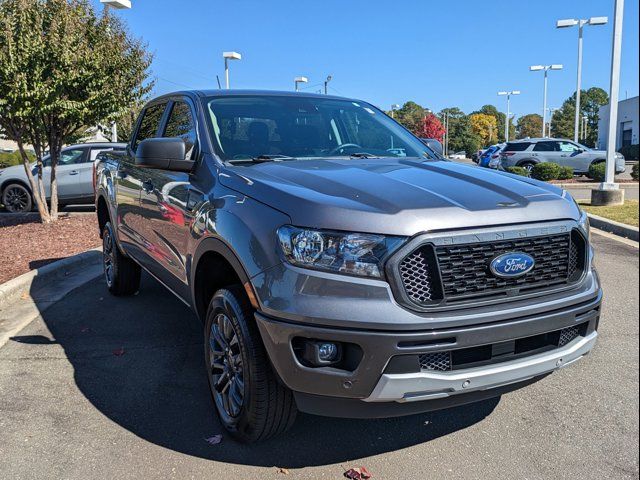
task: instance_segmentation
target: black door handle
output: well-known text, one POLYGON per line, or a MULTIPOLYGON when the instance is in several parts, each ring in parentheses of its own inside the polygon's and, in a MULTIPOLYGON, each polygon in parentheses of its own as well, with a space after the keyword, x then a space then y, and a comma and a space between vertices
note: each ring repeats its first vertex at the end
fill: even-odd
POLYGON ((153 181, 147 180, 143 182, 142 186, 143 190, 147 193, 151 193, 154 189, 153 181))

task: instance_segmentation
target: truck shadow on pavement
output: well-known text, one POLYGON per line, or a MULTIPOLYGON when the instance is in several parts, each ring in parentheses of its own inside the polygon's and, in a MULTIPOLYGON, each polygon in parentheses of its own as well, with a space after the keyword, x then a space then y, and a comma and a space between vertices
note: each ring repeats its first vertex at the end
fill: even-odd
POLYGON ((286 434, 257 445, 243 446, 224 433, 215 413, 208 388, 203 360, 202 325, 193 313, 150 277, 144 276, 140 294, 127 298, 115 298, 108 293, 101 278, 88 283, 45 311, 42 315, 53 339, 13 337, 13 341, 46 345, 52 343, 60 344, 74 369, 74 378, 80 393, 98 410, 91 415, 101 414, 143 440, 185 454, 212 460, 236 464, 297 468, 339 463, 401 449, 429 441, 476 424, 492 413, 500 399, 493 399, 454 409, 393 419, 375 420, 351 420, 326 418, 300 414, 292 430, 286 434), (224 434, 223 443, 210 446, 204 439, 220 433, 224 434))

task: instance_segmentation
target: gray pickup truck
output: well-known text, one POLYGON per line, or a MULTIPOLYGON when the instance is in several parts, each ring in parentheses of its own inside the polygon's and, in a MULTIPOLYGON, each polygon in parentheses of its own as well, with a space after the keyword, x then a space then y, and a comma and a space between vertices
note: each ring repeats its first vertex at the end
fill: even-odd
POLYGON ((105 282, 114 295, 131 295, 139 290, 141 270, 148 272, 197 313, 204 326, 204 361, 215 408, 226 429, 240 441, 254 442, 287 430, 298 411, 331 416, 372 418, 406 415, 479 401, 525 386, 589 354, 596 341, 602 294, 590 247, 588 219, 566 191, 531 179, 446 161, 383 112, 364 101, 320 95, 255 91, 189 91, 159 97, 145 106, 126 151, 103 153, 96 169, 97 213, 103 242, 105 282))

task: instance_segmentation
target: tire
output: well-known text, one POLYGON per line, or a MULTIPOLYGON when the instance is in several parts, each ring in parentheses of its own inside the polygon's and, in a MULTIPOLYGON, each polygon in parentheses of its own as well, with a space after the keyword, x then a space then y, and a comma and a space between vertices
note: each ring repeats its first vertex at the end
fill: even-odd
POLYGON ((294 422, 297 411, 292 392, 278 381, 269 361, 253 316, 253 310, 242 287, 234 286, 216 292, 210 303, 207 313, 204 332, 205 354, 205 362, 211 395, 220 420, 228 432, 237 440, 244 443, 251 443, 264 440, 288 430, 294 422))
POLYGON ((517 166, 524 168, 530 174, 533 168, 536 164, 535 162, 526 161, 521 163, 517 166))
POLYGON ((23 213, 30 212, 33 207, 33 199, 29 190, 21 184, 17 183, 12 183, 5 187, 2 194, 2 203, 9 212, 14 213, 23 213))
POLYGON ((105 279, 109 292, 116 296, 125 296, 134 294, 139 290, 141 275, 141 268, 133 261, 121 253, 116 243, 111 224, 108 221, 103 228, 103 266, 105 279))

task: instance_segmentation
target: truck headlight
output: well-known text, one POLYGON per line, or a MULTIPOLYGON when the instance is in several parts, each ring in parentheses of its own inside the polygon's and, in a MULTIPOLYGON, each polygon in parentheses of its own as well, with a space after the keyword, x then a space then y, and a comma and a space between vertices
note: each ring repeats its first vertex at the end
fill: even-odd
POLYGON ((315 230, 290 226, 281 226, 277 232, 280 245, 286 260, 291 264, 301 267, 359 276, 383 278, 383 263, 404 241, 404 237, 389 237, 380 235, 363 233, 354 233, 320 230, 315 230))

